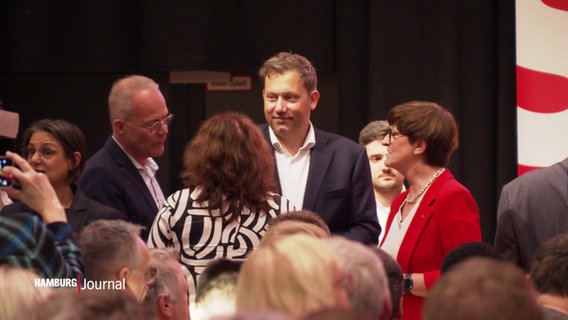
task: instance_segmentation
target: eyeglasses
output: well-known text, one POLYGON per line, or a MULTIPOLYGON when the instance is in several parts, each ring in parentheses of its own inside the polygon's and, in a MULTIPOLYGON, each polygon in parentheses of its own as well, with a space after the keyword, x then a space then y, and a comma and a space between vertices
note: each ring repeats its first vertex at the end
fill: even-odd
POLYGON ((388 141, 390 145, 394 139, 395 141, 398 137, 403 136, 407 136, 407 134, 400 132, 393 131, 392 127, 387 130, 386 136, 388 137, 388 141))
POLYGON ((169 113, 164 119, 160 120, 156 120, 155 122, 151 123, 143 124, 143 126, 149 128, 152 134, 156 134, 161 131, 163 125, 164 126, 169 126, 173 120, 175 114, 169 113))
POLYGON ((42 147, 38 149, 36 149, 31 146, 27 146, 29 147, 23 148, 22 153, 25 158, 28 159, 32 158, 35 155, 36 151, 39 155, 39 156, 46 160, 52 158, 57 152, 55 149, 47 147, 42 147))

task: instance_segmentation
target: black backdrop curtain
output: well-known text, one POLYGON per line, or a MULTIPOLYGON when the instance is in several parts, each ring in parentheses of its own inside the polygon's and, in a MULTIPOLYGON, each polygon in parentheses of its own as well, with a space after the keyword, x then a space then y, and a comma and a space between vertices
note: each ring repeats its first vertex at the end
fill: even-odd
MULTIPOLYGON (((408 100, 421 99, 437 101, 453 112, 460 126, 460 146, 452 158, 450 168, 459 180, 471 190, 479 205, 484 241, 492 242, 495 226, 496 205, 501 186, 516 175, 515 114, 515 89, 514 0, 401 0, 309 0, 266 1, 256 0, 197 1, 110 0, 52 1, 4 0, 0 4, 0 98, 10 110, 22 113, 22 126, 39 117, 63 117, 82 124, 87 136, 98 142, 89 146, 96 150, 109 134, 109 129, 101 130, 101 122, 106 124, 106 96, 111 80, 128 73, 140 73, 153 76, 170 95, 167 99, 202 100, 174 88, 167 88, 167 72, 178 70, 212 70, 253 73, 266 58, 279 51, 294 51, 309 57, 320 72, 336 73, 338 81, 338 132, 355 140, 360 129, 369 121, 383 118, 390 107, 408 100), (60 78, 71 79, 66 86, 57 85, 60 78)), ((187 125, 192 126, 182 137, 172 137, 176 144, 186 140, 199 122, 192 119, 187 125)), ((169 159, 174 165, 169 175, 176 175, 181 150, 169 159)), ((205 114, 199 109, 198 118, 205 114)))

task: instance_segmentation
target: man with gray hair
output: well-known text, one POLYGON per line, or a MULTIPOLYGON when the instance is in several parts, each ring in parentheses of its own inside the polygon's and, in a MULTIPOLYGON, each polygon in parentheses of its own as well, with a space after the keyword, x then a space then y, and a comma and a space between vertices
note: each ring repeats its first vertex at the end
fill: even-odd
MULTIPOLYGON (((381 143, 389 128, 389 122, 382 120, 373 121, 366 125, 361 131, 359 137, 359 143, 365 147, 369 161, 371 172, 372 183, 376 202, 378 220, 383 232, 386 228, 386 224, 392 202, 401 192, 405 190, 404 183, 404 176, 396 170, 386 166, 385 162, 387 151, 387 147, 381 143)), ((382 231, 378 240, 380 244, 384 234, 382 231)))
POLYGON ((167 319, 186 320, 190 320, 189 307, 188 284, 178 260, 179 254, 174 248, 159 248, 150 250, 151 259, 150 266, 156 269, 156 277, 149 285, 147 294, 143 302, 144 314, 144 319, 149 320, 162 320, 167 319))
POLYGON ((157 212, 165 200, 162 190, 155 177, 158 167, 153 158, 161 156, 164 152, 166 139, 169 132, 169 126, 173 119, 173 114, 169 113, 166 103, 157 83, 151 79, 141 75, 131 75, 116 81, 113 85, 108 99, 110 120, 112 128, 112 135, 101 149, 87 161, 79 182, 79 187, 87 197, 119 210, 123 215, 123 219, 146 227, 142 235, 143 240, 147 240, 147 232, 151 227, 157 212))
POLYGON ((125 286, 124 290, 128 289, 141 303, 146 293, 148 284, 152 281, 156 273, 154 268, 150 268, 150 258, 148 248, 139 236, 141 227, 122 220, 96 220, 85 227, 78 235, 76 241, 83 258, 85 281, 112 282, 123 282, 125 286))
POLYGON ((378 319, 385 320, 390 318, 392 307, 390 291, 388 285, 388 279, 382 262, 378 256, 373 252, 371 248, 359 243, 340 236, 334 236, 329 239, 325 239, 326 242, 337 255, 340 261, 340 273, 347 276, 342 283, 349 295, 352 309, 357 312, 366 319, 378 319))

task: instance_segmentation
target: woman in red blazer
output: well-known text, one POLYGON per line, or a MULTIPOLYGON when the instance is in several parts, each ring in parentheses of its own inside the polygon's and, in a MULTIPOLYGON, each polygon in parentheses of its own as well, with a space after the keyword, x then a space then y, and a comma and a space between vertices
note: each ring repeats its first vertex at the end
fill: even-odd
POLYGON ((471 193, 455 179, 446 167, 452 153, 458 146, 458 130, 453 114, 434 102, 414 101, 396 106, 388 112, 387 117, 390 128, 382 143, 388 147, 385 164, 401 172, 405 177, 409 185, 408 189, 394 200, 386 225, 385 236, 380 247, 395 257, 405 275, 405 294, 403 300, 403 319, 422 319, 421 313, 424 300, 431 288, 440 276, 440 268, 446 254, 464 242, 481 241, 481 237, 478 207, 471 193))

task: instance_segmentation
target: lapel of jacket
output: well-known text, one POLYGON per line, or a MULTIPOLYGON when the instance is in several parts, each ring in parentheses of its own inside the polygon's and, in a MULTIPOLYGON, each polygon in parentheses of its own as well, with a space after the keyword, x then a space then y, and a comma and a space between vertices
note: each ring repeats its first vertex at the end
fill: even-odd
MULTIPOLYGON (((274 147, 271 142, 269 133, 268 124, 265 123, 258 126, 261 131, 274 154, 275 150, 274 147)), ((274 178, 276 182, 278 190, 278 193, 281 194, 281 187, 279 178, 278 173, 277 165, 275 157, 273 157, 274 163, 274 173, 273 171, 274 178)))
POLYGON ((432 217, 434 210, 432 206, 435 202, 439 190, 446 180, 453 178, 453 176, 447 168, 434 182, 425 193, 404 237, 399 250, 398 261, 403 270, 408 270, 410 260, 421 238, 424 229, 432 217), (402 250, 405 254, 401 255, 402 250))
POLYGON ((86 196, 79 190, 75 184, 72 184, 73 196, 73 200, 70 209, 75 212, 78 212, 87 210, 85 199, 86 199, 86 196))
POLYGON ((310 160, 308 176, 304 198, 303 207, 310 210, 315 210, 315 206, 317 198, 321 191, 322 183, 329 167, 335 151, 328 148, 330 142, 330 138, 314 127, 316 144, 311 150, 310 155, 310 160))
MULTIPOLYGON (((153 210, 157 212, 158 209, 154 200, 152 196, 138 170, 134 165, 128 156, 116 142, 111 136, 111 144, 109 144, 109 151, 117 165, 118 170, 128 179, 134 182, 138 192, 142 195, 147 204, 153 208, 153 210)), ((133 192, 133 190, 125 190, 128 192, 133 192)))

